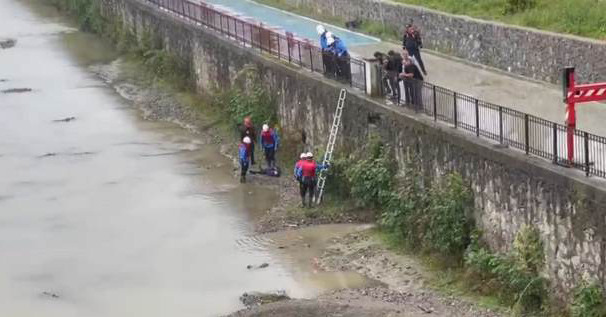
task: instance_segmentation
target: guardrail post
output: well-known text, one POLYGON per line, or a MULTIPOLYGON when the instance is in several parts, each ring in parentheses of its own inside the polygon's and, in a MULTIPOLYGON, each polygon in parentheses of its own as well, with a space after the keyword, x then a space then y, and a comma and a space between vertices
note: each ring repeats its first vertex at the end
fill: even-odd
MULTIPOLYGON (((350 87, 353 87, 353 80, 352 71, 351 73, 352 68, 351 57, 348 57, 348 59, 347 63, 349 63, 349 74, 350 87)), ((359 64, 356 63, 356 67, 359 67, 359 64)))
POLYGON ((271 43, 271 36, 273 32, 270 30, 268 30, 268 51, 270 54, 270 56, 272 52, 271 43))
POLYGON ((280 35, 276 33, 277 43, 277 50, 278 54, 277 54, 279 61, 281 58, 281 54, 280 39, 280 35))
POLYGON ((310 59, 310 67, 312 72, 314 72, 313 61, 312 47, 311 45, 308 47, 310 59))
POLYGON ((502 106, 500 106, 498 107, 499 115, 499 141, 502 145, 503 143, 503 138, 504 140, 503 131, 503 119, 502 115, 503 113, 502 106))
MULTIPOLYGON (((364 90, 367 94, 368 93, 367 89, 368 91, 367 83, 368 85, 367 76, 366 64, 365 62, 363 66, 364 74, 364 90)), ((350 72, 350 76, 352 76, 351 73, 351 69, 350 72)))
POLYGON ((250 39, 251 47, 253 48, 255 47, 254 45, 253 26, 252 24, 248 24, 250 25, 250 39))
POLYGON ((529 141, 529 115, 527 114, 524 115, 525 134, 525 152, 527 156, 529 153, 530 146, 529 141))
POLYGON ((238 39, 237 26, 237 21, 238 20, 234 19, 234 36, 236 40, 240 40, 238 39))
POLYGON ((219 14, 220 20, 220 31, 222 35, 223 33, 223 15, 221 14, 219 14))
POLYGON ((585 168, 586 176, 589 177, 590 175, 590 168, 589 149, 589 136, 588 132, 584 132, 584 136, 585 156, 585 168))
POLYGON ((476 136, 479 137, 480 135, 480 128, 479 111, 479 100, 477 99, 475 99, 475 110, 476 128, 476 136))
POLYGON ((557 164, 558 160, 557 147, 557 123, 553 123, 553 163, 556 164, 557 164))
POLYGON ((455 92, 453 92, 454 100, 454 118, 453 116, 454 122, 454 127, 457 128, 458 124, 458 120, 457 97, 457 93, 455 92))
POLYGON ((302 68, 303 64, 301 50, 301 44, 300 46, 301 42, 299 41, 297 41, 298 47, 299 59, 300 65, 302 68))
POLYGON ((432 85, 433 101, 433 111, 434 121, 437 121, 437 99, 436 86, 434 85, 432 85))

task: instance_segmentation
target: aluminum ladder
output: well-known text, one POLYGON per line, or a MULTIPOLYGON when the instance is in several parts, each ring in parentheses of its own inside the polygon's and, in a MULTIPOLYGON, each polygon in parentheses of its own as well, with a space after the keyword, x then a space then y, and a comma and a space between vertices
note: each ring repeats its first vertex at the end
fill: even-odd
MULTIPOLYGON (((341 122, 341 118, 343 110, 347 92, 345 89, 341 89, 331 129, 323 161, 323 165, 325 166, 330 163, 332 157, 335 144, 338 132, 341 122)), ((324 169, 319 172, 317 189, 316 204, 320 204, 322 199, 324 189, 326 180, 326 172, 324 169)))

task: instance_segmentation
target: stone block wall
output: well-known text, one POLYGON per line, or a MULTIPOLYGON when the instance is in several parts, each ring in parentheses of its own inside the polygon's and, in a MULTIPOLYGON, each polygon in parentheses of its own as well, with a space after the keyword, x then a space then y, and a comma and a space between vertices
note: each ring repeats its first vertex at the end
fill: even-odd
MULTIPOLYGON (((399 164, 403 167, 409 154, 416 153, 421 157, 421 168, 429 180, 437 180, 449 171, 459 172, 473 189, 475 204, 474 218, 491 248, 496 251, 505 252, 509 250, 516 234, 523 224, 534 224, 539 228, 545 245, 546 261, 545 275, 549 277, 556 292, 564 297, 585 276, 596 279, 604 285, 606 268, 606 181, 593 178, 586 178, 577 171, 563 169, 543 160, 527 156, 509 149, 497 148, 485 141, 452 128, 435 122, 426 117, 390 107, 359 92, 349 90, 346 102, 341 133, 338 140, 340 148, 360 148, 367 140, 370 133, 379 134, 383 140, 394 147, 399 164)), ((210 31, 155 9, 138 0, 116 0, 119 8, 116 18, 123 19, 133 32, 151 31, 161 37, 169 50, 188 60, 196 75, 198 89, 202 92, 230 87, 237 84, 241 73, 252 68, 257 74, 255 81, 270 90, 278 101, 278 115, 285 133, 304 131, 311 146, 317 148, 323 147, 327 138, 341 85, 306 71, 264 56, 210 31)))
POLYGON ((402 30, 406 23, 412 21, 421 28, 425 47, 437 51, 473 62, 493 67, 527 77, 553 83, 560 82, 561 70, 564 66, 576 66, 577 75, 581 82, 591 82, 606 81, 606 42, 525 28, 512 26, 444 13, 415 6, 379 0, 281 0, 282 2, 324 13, 328 13, 351 20, 359 18, 384 23, 387 27, 402 30))

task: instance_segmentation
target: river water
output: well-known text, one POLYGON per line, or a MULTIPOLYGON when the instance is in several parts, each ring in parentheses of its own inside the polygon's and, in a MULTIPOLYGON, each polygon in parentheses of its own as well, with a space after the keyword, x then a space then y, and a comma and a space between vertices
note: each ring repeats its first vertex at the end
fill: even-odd
POLYGON ((251 219, 277 202, 277 195, 268 189, 239 184, 234 176, 232 164, 219 153, 218 145, 173 123, 144 121, 139 111, 90 71, 91 65, 110 62, 117 57, 110 47, 92 35, 79 32, 41 1, 0 0, 0 38, 16 38, 17 46, 0 51, 0 89, 31 88, 31 93, 0 93, 0 316, 217 316, 241 308, 237 297, 244 292, 283 289, 294 297, 307 297, 332 288, 365 283, 358 276, 317 274, 307 259, 297 251, 298 245, 314 244, 313 251, 331 234, 349 231, 351 227, 331 227, 292 236, 253 237, 251 219), (248 270, 246 265, 270 263, 268 269, 248 270), (277 250, 277 243, 290 246, 291 251, 277 250), (77 118, 68 122, 54 122, 67 117, 77 118))

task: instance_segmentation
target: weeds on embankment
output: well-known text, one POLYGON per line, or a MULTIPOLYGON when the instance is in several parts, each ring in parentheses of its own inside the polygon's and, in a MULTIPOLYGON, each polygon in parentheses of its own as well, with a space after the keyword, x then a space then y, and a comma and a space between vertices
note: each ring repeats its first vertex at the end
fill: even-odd
POLYGON ((508 307, 513 314, 519 316, 547 316, 560 315, 583 316, 600 316, 604 305, 601 289, 597 284, 583 284, 578 288, 569 309, 553 304, 549 291, 549 282, 542 273, 545 265, 544 246, 537 228, 531 225, 524 225, 517 234, 509 252, 505 254, 492 253, 483 242, 480 231, 475 228, 472 218, 474 205, 471 189, 458 173, 449 173, 432 182, 423 176, 418 158, 412 156, 405 163, 403 171, 398 174, 395 159, 391 150, 377 139, 371 139, 366 148, 356 152, 365 154, 337 158, 329 172, 328 195, 353 200, 357 205, 375 209, 379 215, 380 228, 390 245, 422 256, 434 268, 438 268, 436 275, 442 276, 433 283, 443 290, 482 298, 484 302, 508 307))

